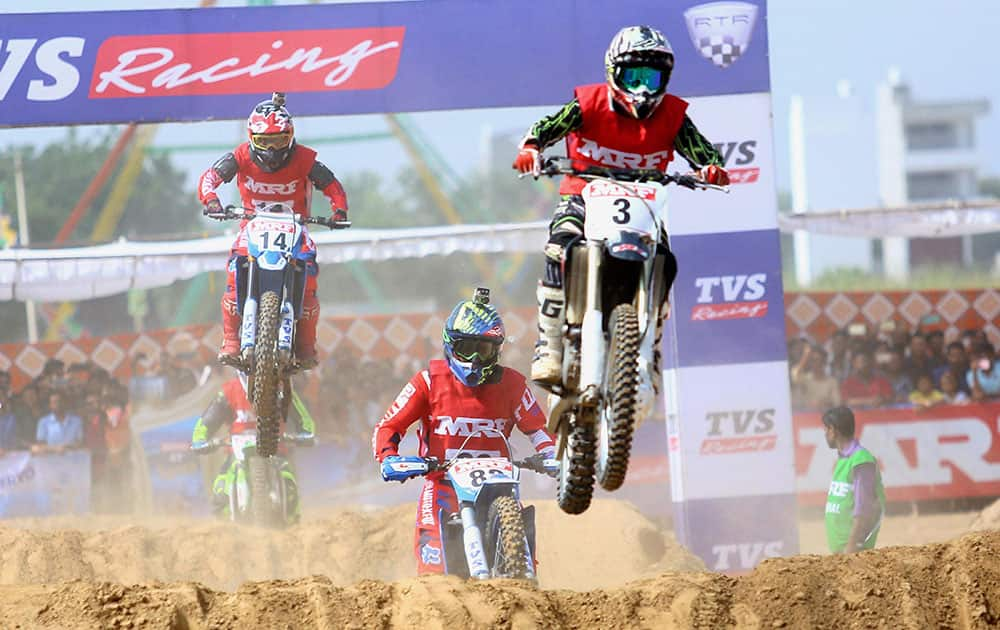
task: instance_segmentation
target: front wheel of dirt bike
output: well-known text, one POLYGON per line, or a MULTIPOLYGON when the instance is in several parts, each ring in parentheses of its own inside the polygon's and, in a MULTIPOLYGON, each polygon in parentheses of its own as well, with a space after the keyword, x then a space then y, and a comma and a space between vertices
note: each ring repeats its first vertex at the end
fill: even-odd
POLYGON ((249 510, 252 522, 256 526, 265 527, 271 525, 272 508, 270 499, 267 463, 266 459, 257 455, 248 455, 245 460, 246 470, 250 492, 250 501, 249 510))
POLYGON ((528 579, 533 576, 534 570, 528 551, 528 547, 521 506, 513 496, 504 495, 496 497, 490 507, 487 521, 489 525, 486 549, 492 550, 491 577, 497 577, 519 579, 528 579))
POLYGON ((587 510, 592 500, 595 477, 595 454, 596 448, 593 425, 588 423, 576 422, 571 424, 567 417, 560 428, 561 437, 566 441, 562 449, 562 454, 557 495, 557 503, 563 511, 569 514, 580 514, 587 510))
POLYGON ((620 304, 612 311, 609 328, 609 345, 604 379, 605 385, 602 408, 599 417, 598 455, 596 468, 597 478, 602 488, 609 491, 617 490, 625 481, 630 455, 634 428, 639 382, 638 362, 640 339, 637 315, 632 304, 620 304))
POLYGON ((258 315, 257 336, 255 345, 253 391, 252 401, 257 418, 257 447, 259 455, 270 456, 275 455, 279 436, 279 406, 278 395, 280 384, 280 379, 277 349, 277 339, 281 313, 281 304, 280 297, 276 292, 268 291, 262 295, 258 315))

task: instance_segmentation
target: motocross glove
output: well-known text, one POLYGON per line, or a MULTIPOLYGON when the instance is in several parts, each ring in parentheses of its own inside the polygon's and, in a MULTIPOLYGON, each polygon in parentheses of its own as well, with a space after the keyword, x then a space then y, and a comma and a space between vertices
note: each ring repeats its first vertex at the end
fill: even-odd
POLYGON ((725 168, 715 165, 708 165, 700 169, 698 173, 699 177, 706 183, 721 186, 725 186, 730 184, 730 180, 729 175, 725 168))
POLYGON ((383 481, 395 481, 404 482, 412 477, 426 474, 430 469, 430 462, 422 457, 410 456, 389 455, 383 459, 380 466, 380 470, 383 481))
POLYGON ((520 148, 518 153, 512 165, 513 168, 523 174, 529 174, 536 178, 539 176, 541 168, 540 153, 536 145, 532 143, 524 143, 520 148))
POLYGON ((212 199, 207 202, 203 208, 203 216, 209 216, 215 214, 220 214, 224 212, 221 204, 218 199, 212 199))

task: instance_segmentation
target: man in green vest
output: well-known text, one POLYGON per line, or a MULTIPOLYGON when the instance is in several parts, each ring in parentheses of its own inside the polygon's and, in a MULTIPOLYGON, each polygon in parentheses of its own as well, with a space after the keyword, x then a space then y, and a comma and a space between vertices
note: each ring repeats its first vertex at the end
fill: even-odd
POLYGON ((852 410, 844 405, 829 409, 824 413, 822 420, 828 445, 837 450, 838 456, 828 494, 825 512, 825 523, 829 549, 835 554, 848 553, 874 548, 885 507, 884 491, 877 459, 855 439, 855 419, 852 410))

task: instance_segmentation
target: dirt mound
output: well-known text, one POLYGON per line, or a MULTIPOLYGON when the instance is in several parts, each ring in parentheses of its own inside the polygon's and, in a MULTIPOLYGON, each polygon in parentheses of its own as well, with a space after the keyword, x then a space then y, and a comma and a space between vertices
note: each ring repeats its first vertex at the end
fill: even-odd
POLYGON ((393 584, 368 580, 343 588, 322 577, 245 584, 233 593, 217 592, 196 584, 150 584, 127 587, 113 584, 76 582, 57 586, 0 586, 0 616, 12 627, 107 628, 134 627, 176 629, 267 627, 272 628, 504 627, 511 628, 825 628, 995 628, 1000 622, 1000 531, 969 535, 953 543, 881 549, 852 556, 809 556, 767 560, 753 572, 739 579, 711 573, 670 573, 615 589, 584 592, 539 590, 513 581, 463 582, 455 578, 409 579, 393 584))
MULTIPOLYGON (((283 532, 237 527, 225 522, 176 520, 129 525, 107 518, 73 524, 69 518, 24 521, 0 529, 0 584, 48 583, 75 580, 113 581, 126 584, 153 581, 195 581, 216 589, 230 590, 245 582, 324 575, 337 585, 351 584, 361 579, 398 580, 415 575, 412 547, 415 505, 407 505, 371 512, 341 509, 306 518, 302 524, 283 532)), ((541 583, 543 587, 588 589, 614 585, 666 570, 703 570, 701 562, 677 544, 670 533, 663 531, 628 504, 615 501, 597 501, 586 514, 576 518, 562 514, 551 501, 536 505, 541 583)))
POLYGON ((1000 498, 981 511, 969 528, 969 531, 995 530, 1000 529, 1000 498))

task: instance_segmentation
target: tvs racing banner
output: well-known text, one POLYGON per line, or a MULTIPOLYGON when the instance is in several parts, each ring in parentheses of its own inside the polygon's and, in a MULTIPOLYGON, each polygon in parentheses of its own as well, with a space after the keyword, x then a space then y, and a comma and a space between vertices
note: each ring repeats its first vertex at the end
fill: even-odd
POLYGON ((575 85, 603 81, 603 54, 617 29, 629 24, 650 24, 663 30, 673 44, 678 62, 670 83, 671 91, 684 97, 731 93, 766 92, 769 88, 765 14, 755 3, 678 0, 619 0, 608 20, 608 4, 601 0, 504 0, 440 0, 337 5, 3 15, 0 25, 0 126, 96 123, 184 121, 245 117, 248 105, 278 90, 294 95, 295 115, 323 115, 559 104, 569 100, 575 85))

